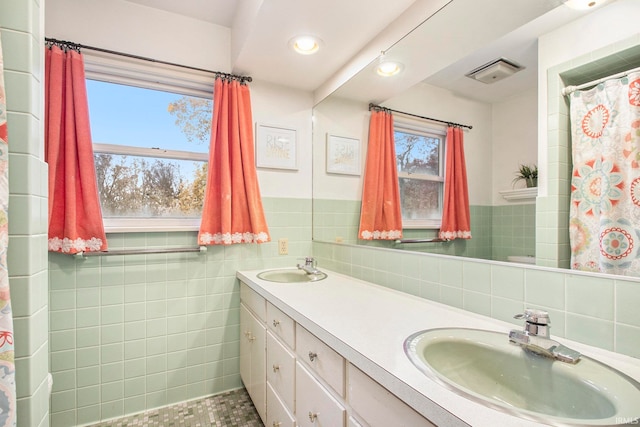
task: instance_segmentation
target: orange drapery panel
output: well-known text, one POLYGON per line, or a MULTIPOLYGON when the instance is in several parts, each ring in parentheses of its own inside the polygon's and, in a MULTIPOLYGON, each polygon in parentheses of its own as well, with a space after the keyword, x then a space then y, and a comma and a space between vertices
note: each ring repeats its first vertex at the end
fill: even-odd
POLYGON ((198 236, 198 243, 202 245, 247 243, 262 243, 271 241, 263 210, 255 165, 251 103, 249 87, 234 80, 225 79, 218 77, 215 82, 214 91, 214 106, 211 133, 209 161, 206 191, 201 224, 198 236))
POLYGON ((370 121, 369 138, 365 170, 359 232, 359 239, 368 240, 394 240, 402 237, 402 221, 395 149, 393 117, 391 113, 384 111, 372 111, 370 121))
POLYGON ((83 251, 95 251, 106 250, 107 246, 98 194, 90 128, 83 58, 81 54, 72 50, 64 51, 55 45, 46 51, 45 72, 45 158, 49 168, 49 215, 48 245, 50 251, 67 253, 71 254, 83 251))
POLYGON ((439 234, 439 238, 452 240, 458 238, 467 239, 471 239, 470 219, 466 165, 464 153, 463 132, 461 128, 450 126, 447 131, 446 148, 446 155, 445 184, 443 214, 441 228, 439 234))

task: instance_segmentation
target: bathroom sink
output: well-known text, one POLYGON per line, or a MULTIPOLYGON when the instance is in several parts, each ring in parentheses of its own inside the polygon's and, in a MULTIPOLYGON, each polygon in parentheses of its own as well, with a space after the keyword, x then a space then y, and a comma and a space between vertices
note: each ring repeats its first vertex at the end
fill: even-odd
POLYGON ((272 282, 289 283, 300 283, 313 282, 325 279, 327 275, 321 272, 316 274, 307 274, 304 270, 291 268, 289 269, 281 269, 267 270, 262 272, 257 275, 258 278, 272 282))
POLYGON ((640 383, 615 369, 583 355, 576 364, 562 362, 525 351, 522 347, 509 343, 508 334, 482 330, 457 328, 427 330, 416 333, 407 338, 404 344, 405 352, 413 364, 426 375, 454 392, 493 408, 519 417, 554 425, 592 425, 597 426, 636 422, 640 414, 640 383))

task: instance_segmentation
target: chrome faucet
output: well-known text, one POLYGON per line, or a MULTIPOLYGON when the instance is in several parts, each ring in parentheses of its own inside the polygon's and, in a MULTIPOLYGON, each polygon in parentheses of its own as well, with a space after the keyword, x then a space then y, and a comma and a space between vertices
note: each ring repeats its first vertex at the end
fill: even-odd
POLYGON ((550 320, 548 312, 534 309, 526 309, 524 313, 514 316, 515 319, 525 319, 524 330, 518 330, 514 329, 509 332, 509 339, 511 343, 521 346, 526 350, 542 356, 549 357, 564 362, 576 364, 580 359, 581 355, 580 353, 565 346, 550 338, 550 320))
POLYGON ((306 274, 311 275, 319 274, 322 272, 316 268, 317 263, 313 257, 305 257, 304 259, 305 263, 303 264, 297 264, 297 268, 302 270, 306 272, 306 274))

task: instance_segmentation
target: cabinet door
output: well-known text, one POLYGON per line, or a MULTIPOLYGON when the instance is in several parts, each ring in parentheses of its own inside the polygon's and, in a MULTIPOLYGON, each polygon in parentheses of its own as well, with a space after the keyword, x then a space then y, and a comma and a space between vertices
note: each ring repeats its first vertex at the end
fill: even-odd
POLYGON ((296 362, 296 418, 299 427, 344 427, 346 410, 299 362, 296 362))
POLYGON ((240 352, 240 370, 241 378, 263 422, 266 421, 266 326, 260 321, 241 303, 240 319, 241 323, 240 352))
POLYGON ((266 310, 267 316, 267 327, 272 331, 288 346, 293 349, 295 345, 295 322, 291 318, 268 301, 266 310))
POLYGON ((434 425, 367 375, 351 364, 347 364, 347 390, 348 402, 353 410, 367 423, 372 427, 385 427, 389 426, 400 427, 434 427, 434 425))
POLYGON ((269 330, 267 333, 267 379, 268 381, 289 409, 294 412, 295 363, 295 357, 269 330))
POLYGON ((244 303, 241 303, 240 308, 240 330, 241 334, 240 339, 240 376, 247 390, 249 389, 251 382, 251 341, 252 332, 251 329, 251 315, 244 303))
POLYGON ((328 383, 340 396, 344 396, 344 374, 345 370, 344 366, 345 362, 343 357, 322 341, 298 324, 296 327, 296 352, 298 356, 298 360, 303 359, 318 375, 318 376, 328 383))
POLYGON ((283 402, 279 398, 269 383, 267 383, 267 418, 266 427, 295 427, 295 420, 290 413, 283 402))

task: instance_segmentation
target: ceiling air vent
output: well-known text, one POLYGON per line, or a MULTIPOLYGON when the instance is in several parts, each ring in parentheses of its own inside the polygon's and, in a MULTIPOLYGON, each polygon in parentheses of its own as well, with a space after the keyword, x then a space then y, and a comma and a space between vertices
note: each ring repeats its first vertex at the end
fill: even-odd
POLYGON ((473 70, 465 75, 468 77, 486 84, 490 84, 501 80, 512 75, 525 68, 518 64, 504 58, 500 58, 481 66, 473 70))

